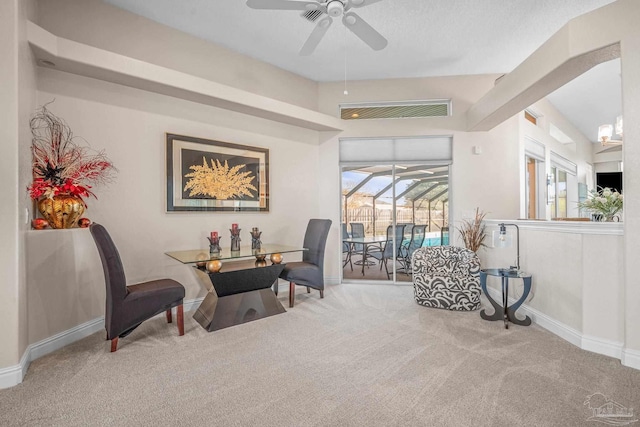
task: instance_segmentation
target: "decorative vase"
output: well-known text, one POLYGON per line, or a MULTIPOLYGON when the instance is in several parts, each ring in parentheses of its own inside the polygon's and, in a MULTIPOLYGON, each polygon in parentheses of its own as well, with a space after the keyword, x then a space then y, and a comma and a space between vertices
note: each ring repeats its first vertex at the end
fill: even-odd
POLYGON ((240 233, 241 229, 237 228, 237 225, 236 225, 230 229, 231 235, 231 251, 234 252, 240 251, 240 233))
POLYGON ((261 249, 261 242, 260 237, 262 233, 255 227, 252 230, 251 234, 252 238, 252 249, 261 249))
POLYGON ((65 229, 72 228, 77 225, 78 220, 85 211, 85 205, 81 198, 68 194, 61 194, 48 198, 44 198, 39 200, 37 204, 39 212, 48 222, 50 226, 55 229, 65 229))
POLYGON ((602 222, 616 222, 620 221, 620 218, 619 218, 617 213, 613 214, 593 213, 592 215, 592 219, 593 221, 602 222))

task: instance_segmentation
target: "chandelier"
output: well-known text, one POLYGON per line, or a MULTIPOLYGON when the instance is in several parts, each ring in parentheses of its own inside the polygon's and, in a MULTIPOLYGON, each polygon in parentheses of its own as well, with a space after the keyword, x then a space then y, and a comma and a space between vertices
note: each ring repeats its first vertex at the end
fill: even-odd
POLYGON ((613 135, 614 126, 610 124, 606 124, 599 126, 598 133, 598 140, 601 142, 602 146, 617 146, 622 145, 623 141, 622 139, 623 135, 623 119, 621 115, 616 118, 615 128, 615 132, 620 138, 619 140, 615 140, 611 139, 613 135))

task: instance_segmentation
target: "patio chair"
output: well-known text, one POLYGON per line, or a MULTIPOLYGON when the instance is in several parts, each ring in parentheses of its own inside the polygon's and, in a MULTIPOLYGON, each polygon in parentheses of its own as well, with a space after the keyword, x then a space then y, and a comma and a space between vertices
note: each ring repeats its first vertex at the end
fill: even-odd
MULTIPOLYGON (((393 244, 394 235, 392 234, 393 230, 393 226, 389 225, 387 228, 387 239, 382 249, 368 251, 368 256, 377 259, 380 263, 380 270, 382 269, 383 263, 388 277, 390 279, 390 275, 387 264, 389 259, 393 259, 394 255, 393 250, 394 245, 393 244)), ((400 251, 403 233, 405 226, 404 224, 397 224, 395 229, 396 247, 396 254, 400 251)))
MULTIPOLYGON (((351 258, 351 253, 352 245, 348 243, 343 241, 342 245, 343 263, 343 268, 346 267, 347 263, 350 264, 351 270, 353 272, 353 266, 351 258)), ((343 240, 350 237, 347 230, 347 224, 342 222, 341 227, 341 235, 343 240)))
POLYGON ((412 257, 415 251, 423 245, 425 239, 426 229, 426 225, 414 225, 412 228, 411 238, 409 242, 406 246, 401 247, 398 260, 403 264, 401 269, 405 271, 406 274, 411 274, 411 263, 412 257))
MULTIPOLYGON (((354 223, 350 223, 351 229, 351 238, 365 237, 365 229, 363 223, 354 223)), ((364 244, 359 243, 355 243, 351 245, 351 255, 355 254, 363 256, 364 252, 364 244)), ((375 263, 368 260, 363 259, 358 261, 352 262, 357 265, 362 265, 363 261, 367 266, 373 265, 375 263)))

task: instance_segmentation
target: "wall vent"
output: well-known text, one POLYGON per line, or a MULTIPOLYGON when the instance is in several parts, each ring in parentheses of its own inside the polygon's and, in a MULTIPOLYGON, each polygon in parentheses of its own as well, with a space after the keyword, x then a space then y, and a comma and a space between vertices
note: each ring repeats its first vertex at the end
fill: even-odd
POLYGON ((308 10, 302 13, 301 16, 307 20, 311 22, 316 22, 318 18, 322 15, 323 12, 317 9, 315 10, 308 10))
POLYGON ((353 104, 340 104, 340 111, 341 119, 347 120, 386 119, 397 118, 414 118, 437 117, 446 117, 451 115, 451 100, 429 100, 427 101, 385 102, 381 103, 353 104))

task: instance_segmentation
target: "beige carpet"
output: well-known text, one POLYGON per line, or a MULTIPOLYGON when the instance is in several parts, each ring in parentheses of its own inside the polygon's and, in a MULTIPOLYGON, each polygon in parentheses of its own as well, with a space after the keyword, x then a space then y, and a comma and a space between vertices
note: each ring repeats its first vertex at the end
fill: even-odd
MULTIPOLYGON (((159 318, 148 321, 121 342, 117 353, 111 354, 101 332, 33 362, 22 384, 0 392, 0 425, 5 426, 149 426, 153 425, 272 426, 566 426, 604 425, 586 420, 592 412, 583 404, 588 395, 599 392, 625 407, 640 408, 640 372, 620 365, 618 360, 583 351, 536 326, 504 328, 500 322, 481 321, 478 312, 458 313, 426 308, 414 304, 411 287, 387 285, 341 285, 328 288, 322 301, 316 292, 308 295, 299 287, 296 307, 283 314, 208 334, 187 314, 185 336, 178 338, 176 327, 159 318)), ((278 298, 284 303, 289 296, 284 290, 278 298)))

